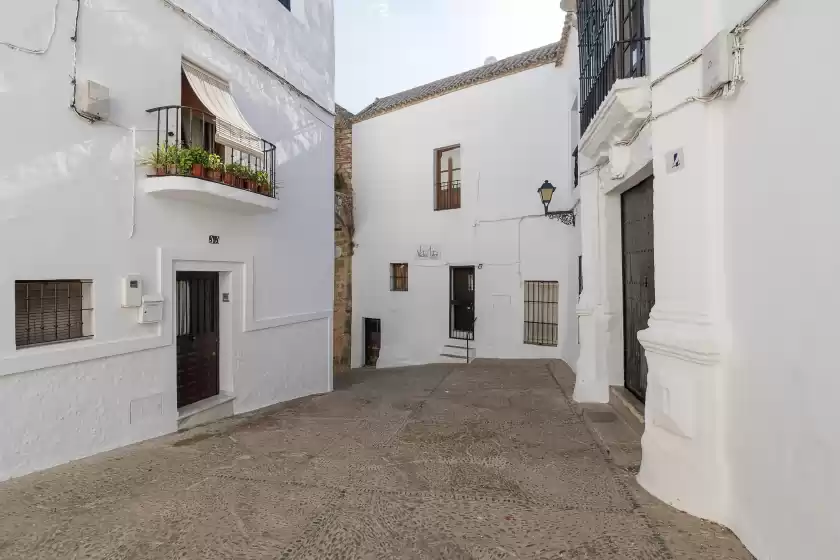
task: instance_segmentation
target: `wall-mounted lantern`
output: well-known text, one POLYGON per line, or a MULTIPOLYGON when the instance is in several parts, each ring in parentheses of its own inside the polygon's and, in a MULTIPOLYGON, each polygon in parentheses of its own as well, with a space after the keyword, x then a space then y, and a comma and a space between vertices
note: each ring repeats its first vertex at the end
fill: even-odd
POLYGON ((546 179, 543 184, 537 189, 544 207, 545 215, 551 219, 556 219, 567 225, 575 227, 575 217, 574 210, 552 211, 548 210, 550 204, 554 193, 557 189, 546 179))

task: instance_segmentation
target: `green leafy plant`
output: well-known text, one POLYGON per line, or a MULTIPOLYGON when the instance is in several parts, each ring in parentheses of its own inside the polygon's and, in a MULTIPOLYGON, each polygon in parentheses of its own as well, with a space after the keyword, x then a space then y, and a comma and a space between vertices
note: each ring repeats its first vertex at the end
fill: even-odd
POLYGON ((262 170, 255 173, 255 179, 254 179, 258 186, 258 192, 266 195, 270 194, 270 179, 269 175, 266 171, 262 170))
POLYGON ((175 144, 167 146, 161 146, 139 161, 140 163, 155 168, 157 175, 178 174, 181 155, 181 149, 175 144))
POLYGON ((221 158, 216 154, 209 154, 208 156, 206 165, 208 178, 215 181, 221 181, 222 179, 223 164, 221 158))
POLYGON ((206 166, 211 170, 222 170, 223 164, 220 156, 216 154, 209 154, 207 160, 206 166))
POLYGON ((209 160, 209 154, 203 149, 199 147, 193 147, 180 150, 178 166, 181 173, 185 175, 191 174, 197 177, 203 177, 205 168, 209 160))
POLYGON ((239 188, 245 188, 244 181, 246 180, 250 180, 250 169, 246 166, 239 163, 230 163, 225 166, 225 173, 230 174, 233 178, 233 185, 239 188))

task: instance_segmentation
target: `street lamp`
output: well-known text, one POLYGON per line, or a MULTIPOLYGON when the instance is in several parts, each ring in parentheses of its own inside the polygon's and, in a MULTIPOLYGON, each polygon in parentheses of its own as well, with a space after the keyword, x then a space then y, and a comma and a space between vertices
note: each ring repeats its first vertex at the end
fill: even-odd
POLYGON ((551 219, 556 219, 567 225, 575 226, 575 217, 574 210, 552 211, 550 212, 548 209, 556 189, 548 180, 545 180, 543 184, 537 189, 544 207, 545 215, 551 219))

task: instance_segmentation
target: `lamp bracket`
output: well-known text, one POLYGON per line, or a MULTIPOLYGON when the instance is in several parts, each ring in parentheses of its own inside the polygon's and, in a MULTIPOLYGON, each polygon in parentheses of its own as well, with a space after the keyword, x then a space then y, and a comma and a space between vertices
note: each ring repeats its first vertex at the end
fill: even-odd
POLYGON ((546 212, 546 216, 553 220, 557 220, 566 225, 570 226, 575 227, 576 223, 576 219, 574 210, 553 211, 546 212))

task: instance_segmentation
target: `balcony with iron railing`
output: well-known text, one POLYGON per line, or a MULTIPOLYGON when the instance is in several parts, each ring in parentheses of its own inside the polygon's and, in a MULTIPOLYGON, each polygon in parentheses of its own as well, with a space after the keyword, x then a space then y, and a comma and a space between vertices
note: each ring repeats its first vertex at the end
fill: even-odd
POLYGON ((460 179, 446 182, 439 182, 435 184, 435 211, 461 209, 461 184, 460 179))
POLYGON ((644 0, 579 0, 577 8, 580 57, 580 112, 581 134, 585 133, 616 82, 623 79, 647 76, 649 38, 645 36, 644 0))
POLYGON ((145 191, 156 193, 183 193, 188 192, 230 199, 248 205, 276 209, 276 148, 274 144, 236 127, 207 112, 192 107, 171 105, 150 109, 146 111, 156 117, 156 143, 154 149, 144 162, 150 169, 145 191))

